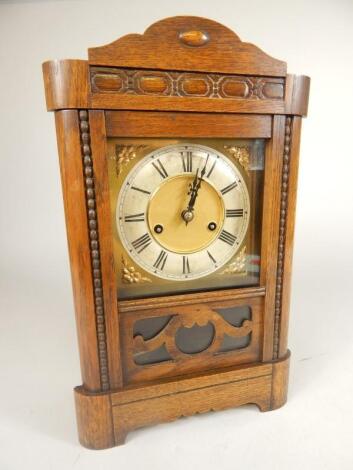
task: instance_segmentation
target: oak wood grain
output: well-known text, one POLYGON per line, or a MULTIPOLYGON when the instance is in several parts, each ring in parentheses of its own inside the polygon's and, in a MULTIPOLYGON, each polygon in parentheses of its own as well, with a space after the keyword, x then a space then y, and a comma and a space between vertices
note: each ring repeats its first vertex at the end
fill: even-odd
POLYGON ((101 384, 100 380, 97 335, 96 327, 89 239, 87 214, 85 200, 85 194, 78 115, 77 111, 68 110, 55 113, 58 146, 65 213, 69 252, 78 336, 82 377, 83 383, 86 389, 92 391, 100 390, 101 384))
POLYGON ((306 116, 308 111, 309 96, 310 86, 310 78, 307 76, 287 75, 285 97, 286 95, 285 104, 285 114, 298 115, 302 116, 306 116))
POLYGON ((236 34, 226 27, 214 21, 204 18, 189 16, 177 16, 159 21, 150 26, 143 35, 137 34, 130 34, 104 46, 88 49, 89 64, 93 65, 114 66, 118 62, 123 67, 140 67, 165 70, 195 70, 199 71, 248 74, 274 76, 286 76, 286 63, 270 57, 254 45, 242 42, 236 34), (180 40, 180 35, 189 31, 199 32, 208 36, 210 40, 197 47, 190 47, 180 40))
POLYGON ((285 102, 280 100, 269 100, 231 99, 206 98, 202 97, 185 97, 181 98, 171 96, 127 95, 96 93, 89 95, 89 108, 96 109, 139 110, 153 111, 158 110, 162 111, 201 112, 224 113, 259 114, 285 114, 285 102))
POLYGON ((216 411, 249 403, 256 404, 263 412, 270 408, 271 376, 267 375, 238 382, 229 382, 225 384, 213 385, 203 388, 160 397, 157 399, 138 401, 120 405, 113 408, 114 425, 116 436, 119 436, 119 443, 124 441, 126 435, 130 430, 135 429, 149 425, 171 421, 181 417, 191 416, 196 413, 204 413, 210 411, 216 411))
POLYGON ((290 352, 287 350, 285 354, 283 355, 281 360, 273 362, 272 376, 271 399, 270 409, 272 410, 277 409, 281 407, 285 404, 287 400, 288 386, 289 374, 290 356, 290 352))
POLYGON ((203 388, 213 385, 223 384, 229 382, 235 382, 272 374, 273 363, 253 363, 251 366, 247 365, 238 365, 235 369, 234 366, 221 369, 212 369, 206 373, 197 373, 189 374, 181 379, 181 377, 156 379, 153 383, 145 384, 136 384, 126 385, 123 390, 112 392, 111 397, 112 406, 146 399, 157 398, 164 395, 203 388))
MULTIPOLYGON (((100 92, 96 88, 91 89, 89 81, 89 66, 87 61, 67 59, 43 62, 43 75, 44 79, 47 109, 51 111, 62 109, 87 109, 150 110, 226 113, 257 114, 288 114, 303 115, 307 114, 310 79, 305 76, 288 75, 284 78, 285 84, 285 94, 284 99, 271 99, 271 90, 267 87, 268 93, 266 99, 259 99, 248 93, 238 97, 213 97, 214 93, 206 97, 196 95, 180 96, 121 94, 117 92, 100 92)), ((191 89, 195 87, 195 80, 189 80, 191 89)), ((253 94, 258 88, 254 87, 253 94)), ((257 77, 261 84, 261 77, 257 77)))
POLYGON ((53 110, 75 108, 87 108, 89 95, 88 88, 88 65, 87 61, 81 60, 55 60, 44 62, 42 66, 45 88, 46 102, 48 110, 53 110))
POLYGON ((266 149, 265 166, 264 198, 263 207, 263 220, 261 250, 261 254, 260 285, 266 285, 266 290, 264 312, 264 327, 263 360, 268 361, 272 359, 273 351, 273 339, 274 315, 276 288, 276 279, 277 257, 279 229, 280 201, 281 179, 282 166, 284 142, 285 116, 275 116, 273 119, 273 136, 266 149))
POLYGON ((99 449, 121 444, 129 431, 144 426, 198 413, 251 403, 257 404, 263 412, 285 404, 287 395, 289 360, 287 348, 291 273, 301 117, 307 115, 310 80, 307 76, 287 75, 285 63, 269 56, 254 45, 243 42, 228 28, 208 19, 193 17, 173 17, 154 23, 144 33, 125 36, 105 46, 89 49, 88 60, 65 60, 44 62, 43 71, 47 108, 55 111, 56 125, 83 385, 75 390, 78 430, 82 446, 99 449), (259 286, 132 300, 118 301, 113 251, 113 236, 107 167, 107 137, 177 137, 193 138, 265 138, 266 144, 262 223, 260 281, 259 286), (208 319, 220 330, 209 351, 203 350, 194 355, 178 350, 173 337, 177 328, 203 324, 208 319), (134 336, 134 322, 148 318, 166 316, 180 317, 164 332, 159 332, 157 340, 134 336), (163 339, 172 350, 173 360, 156 364, 136 364, 132 356, 147 351, 163 339), (239 326, 225 325, 216 309, 250 305, 253 317, 239 326), (224 331, 237 337, 250 331, 252 340, 239 350, 215 352, 224 331))
POLYGON ((106 156, 107 152, 106 146, 105 119, 103 111, 90 111, 89 118, 90 125, 91 143, 96 191, 96 208, 98 217, 99 231, 99 239, 104 303, 105 321, 107 336, 108 359, 109 365, 110 386, 114 389, 122 386, 122 375, 120 355, 119 322, 116 295, 117 297, 117 286, 113 250, 112 227, 107 162, 106 156))
POLYGON ((133 136, 146 137, 215 137, 234 138, 234 136, 241 138, 267 138, 271 137, 271 116, 234 115, 216 115, 213 113, 188 113, 158 112, 106 111, 106 116, 107 136, 129 137, 133 136))
POLYGON ((76 387, 74 391, 76 415, 79 439, 81 444, 85 447, 92 449, 103 449, 115 446, 114 426, 112 413, 111 398, 109 393, 103 394, 90 394, 82 387, 76 387))
POLYGON ((288 350, 285 357, 279 361, 264 363, 256 363, 225 368, 220 370, 211 370, 204 374, 196 373, 172 379, 159 379, 150 384, 128 385, 121 390, 104 393, 88 393, 81 387, 76 387, 75 396, 80 443, 89 448, 100 449, 123 444, 128 433, 135 429, 149 425, 171 421, 180 417, 238 406, 249 403, 256 404, 262 412, 278 408, 286 402, 290 354, 288 350))
POLYGON ((293 119, 291 136, 290 157, 288 187, 288 196, 286 226, 286 233, 284 255, 283 276, 283 280, 281 304, 281 316, 279 328, 279 346, 278 353, 279 357, 283 357, 287 351, 288 326, 289 322, 290 298, 293 249, 295 221, 297 186, 299 161, 300 132, 301 132, 301 117, 294 117, 293 119))
MULTIPOLYGON (((247 298, 245 301, 241 299, 226 300, 220 296, 212 300, 208 298, 207 305, 195 302, 189 305, 178 304, 180 306, 154 308, 121 314, 122 346, 124 370, 124 378, 126 384, 151 381, 163 377, 171 377, 182 374, 189 374, 193 372, 253 362, 257 362, 261 359, 262 351, 263 323, 263 297, 247 298), (171 360, 152 364, 138 365, 133 358, 136 351, 136 341, 134 341, 133 328, 136 321, 143 318, 150 318, 168 316, 181 317, 188 326, 202 323, 202 318, 206 318, 206 310, 216 311, 223 308, 231 308, 247 306, 251 309, 251 319, 250 326, 251 337, 249 345, 245 347, 225 352, 218 352, 219 348, 217 345, 223 337, 218 336, 217 313, 210 321, 214 326, 215 332, 213 341, 216 341, 216 352, 210 345, 205 351, 191 355, 182 354, 178 349, 171 349, 167 337, 165 343, 168 351, 171 355, 171 360)), ((174 332, 173 336, 172 341, 174 341, 174 332)))
POLYGON ((247 288, 240 288, 187 294, 174 295, 159 297, 143 299, 125 300, 119 301, 119 312, 121 313, 138 310, 140 311, 148 309, 158 309, 167 307, 171 307, 194 304, 196 302, 217 302, 217 300, 222 301, 235 301, 242 299, 261 297, 265 295, 265 287, 249 287, 247 288))

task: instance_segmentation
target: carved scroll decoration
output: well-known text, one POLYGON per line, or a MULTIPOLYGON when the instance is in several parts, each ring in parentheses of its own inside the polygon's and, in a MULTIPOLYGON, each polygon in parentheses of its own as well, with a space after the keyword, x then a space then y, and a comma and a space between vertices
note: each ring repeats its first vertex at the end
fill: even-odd
POLYGON ((179 72, 135 69, 91 67, 90 72, 92 93, 115 93, 119 94, 185 97, 196 97, 227 99, 268 100, 284 100, 284 78, 212 74, 188 72, 179 72))
POLYGON ((93 288, 97 338, 100 378, 102 391, 106 391, 110 388, 108 368, 107 346, 104 309, 100 251, 99 246, 99 241, 98 222, 96 210, 96 200, 94 178, 94 173, 91 148, 89 123, 87 110, 79 110, 79 118, 82 158, 83 164, 83 172, 86 194, 86 204, 89 232, 90 252, 93 280, 93 288))
POLYGON ((292 117, 286 117, 285 128, 284 147, 282 173, 280 205, 279 235, 278 248, 277 271, 276 283, 275 300, 274 334, 273 357, 274 360, 278 359, 279 351, 279 333, 281 317, 282 303, 283 279, 284 260, 285 252, 286 227, 288 199, 288 189, 289 171, 291 144, 292 122, 292 117))
POLYGON ((240 327, 236 327, 224 320, 222 316, 206 305, 201 304, 194 306, 192 316, 188 310, 181 307, 178 308, 178 314, 173 315, 165 327, 155 336, 150 339, 145 340, 142 335, 136 335, 133 339, 133 344, 134 356, 155 350, 164 345, 170 356, 174 360, 181 360, 190 359, 203 354, 208 355, 216 354, 219 350, 225 334, 234 337, 240 337, 248 335, 252 331, 253 323, 251 320, 244 320, 240 327), (196 325, 205 327, 208 323, 212 324, 215 332, 212 340, 208 347, 200 352, 192 353, 184 353, 178 347, 176 341, 176 334, 179 329, 183 327, 190 328, 196 325))

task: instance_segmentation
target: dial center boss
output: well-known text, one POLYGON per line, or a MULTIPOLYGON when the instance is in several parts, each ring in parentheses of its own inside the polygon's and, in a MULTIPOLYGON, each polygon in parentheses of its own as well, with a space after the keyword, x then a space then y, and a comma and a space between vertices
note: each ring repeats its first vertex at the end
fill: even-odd
POLYGON ((154 235, 159 244, 168 250, 177 253, 190 253, 199 251, 205 248, 216 239, 223 224, 225 211, 223 200, 219 193, 210 183, 203 181, 192 210, 185 209, 189 203, 190 197, 188 190, 194 179, 194 175, 178 175, 168 179, 158 187, 150 200, 147 212, 147 218, 150 230, 154 235), (210 231, 208 227, 211 221, 216 223, 217 230, 210 231))

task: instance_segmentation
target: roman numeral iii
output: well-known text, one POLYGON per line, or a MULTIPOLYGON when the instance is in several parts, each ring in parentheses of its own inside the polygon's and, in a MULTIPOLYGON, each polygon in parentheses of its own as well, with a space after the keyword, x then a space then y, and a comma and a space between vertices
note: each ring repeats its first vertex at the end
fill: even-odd
POLYGON ((244 214, 244 210, 242 209, 227 209, 226 212, 226 217, 243 217, 244 214))
POLYGON ((138 252, 136 253, 140 253, 151 244, 151 237, 146 233, 132 242, 132 244, 133 248, 138 252))

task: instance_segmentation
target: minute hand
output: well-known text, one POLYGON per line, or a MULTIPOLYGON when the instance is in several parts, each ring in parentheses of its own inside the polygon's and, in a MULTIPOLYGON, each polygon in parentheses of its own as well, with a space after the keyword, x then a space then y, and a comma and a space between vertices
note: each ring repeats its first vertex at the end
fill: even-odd
POLYGON ((199 188, 201 183, 198 177, 198 171, 200 170, 197 170, 196 175, 190 187, 190 192, 191 196, 189 201, 188 204, 187 209, 188 211, 192 211, 194 206, 199 188))
POLYGON ((201 169, 200 177, 198 177, 198 173, 199 169, 197 169, 195 178, 193 181, 191 188, 191 195, 187 210, 192 211, 194 207, 198 193, 199 189, 200 189, 201 183, 206 172, 206 168, 209 156, 208 155, 204 166, 202 170, 201 169))

